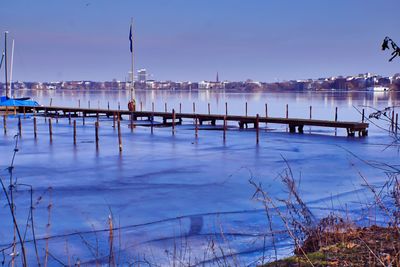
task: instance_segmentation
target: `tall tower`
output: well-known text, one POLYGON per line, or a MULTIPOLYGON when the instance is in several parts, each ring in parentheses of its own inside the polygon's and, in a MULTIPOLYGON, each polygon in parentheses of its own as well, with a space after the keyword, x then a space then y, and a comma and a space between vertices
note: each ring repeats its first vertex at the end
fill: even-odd
POLYGON ((219 75, 217 71, 216 78, 216 82, 219 83, 219 75))

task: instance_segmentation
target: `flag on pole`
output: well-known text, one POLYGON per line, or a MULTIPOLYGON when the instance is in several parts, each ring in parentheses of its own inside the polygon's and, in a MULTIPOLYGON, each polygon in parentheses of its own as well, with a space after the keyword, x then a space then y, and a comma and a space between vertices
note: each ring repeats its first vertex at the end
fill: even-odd
POLYGON ((133 50, 133 46, 132 33, 132 26, 131 24, 130 29, 129 39, 130 41, 130 51, 132 54, 133 50))

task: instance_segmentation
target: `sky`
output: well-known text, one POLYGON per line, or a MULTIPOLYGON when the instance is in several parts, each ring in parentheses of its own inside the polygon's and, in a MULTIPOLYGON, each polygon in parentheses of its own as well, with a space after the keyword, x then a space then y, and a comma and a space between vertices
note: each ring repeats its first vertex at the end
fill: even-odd
MULTIPOLYGON (((0 49, 4 48, 4 31, 8 31, 9 49, 14 38, 15 46, 13 80, 36 81, 88 80, 103 81, 115 79, 123 81, 127 78, 131 63, 128 38, 131 17, 134 21, 135 69, 146 68, 150 79, 182 81, 215 80, 217 71, 221 80, 239 81, 249 79, 269 82, 356 74, 370 72, 383 75, 391 75, 400 71, 400 57, 389 64, 390 52, 379 50, 383 37, 389 36, 400 45, 400 21, 398 0, 301 0, 275 0, 114 0, 0 0, 0 49)), ((0 74, 0 82, 4 82, 4 75, 0 74)))

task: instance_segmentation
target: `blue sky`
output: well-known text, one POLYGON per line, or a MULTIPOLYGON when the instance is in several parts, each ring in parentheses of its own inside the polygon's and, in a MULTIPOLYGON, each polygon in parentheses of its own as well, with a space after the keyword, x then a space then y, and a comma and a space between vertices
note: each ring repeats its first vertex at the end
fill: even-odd
MULTIPOLYGON (((134 17, 135 69, 145 68, 158 80, 214 80, 217 72, 222 80, 244 80, 248 78, 263 81, 271 81, 322 77, 370 72, 386 75, 390 75, 400 71, 400 58, 388 63, 389 53, 380 51, 380 43, 387 34, 400 44, 400 21, 398 1, 346 0, 311 0, 295 1, 281 0, 277 1, 261 0, 124 0, 113 1, 99 0, 24 0, 2 0, 0 4, 0 43, 2 48, 4 44, 4 30, 10 31, 9 40, 15 39, 14 80, 37 81, 79 80, 124 80, 130 68, 129 35, 130 18, 134 17)), ((4 80, 4 75, 0 75, 0 81, 4 80)))

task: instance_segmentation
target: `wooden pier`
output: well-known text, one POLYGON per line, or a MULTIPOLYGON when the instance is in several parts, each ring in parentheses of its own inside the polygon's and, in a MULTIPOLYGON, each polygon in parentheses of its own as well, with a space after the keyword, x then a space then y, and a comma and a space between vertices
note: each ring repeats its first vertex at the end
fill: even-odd
POLYGON ((276 124, 280 124, 287 125, 291 133, 304 133, 304 126, 313 126, 335 128, 342 128, 347 130, 347 136, 355 136, 357 132, 360 137, 368 135, 368 128, 369 124, 364 122, 359 122, 337 121, 337 108, 334 121, 326 120, 319 120, 311 119, 310 113, 310 119, 290 118, 281 118, 265 116, 250 116, 228 115, 227 112, 223 115, 219 114, 205 114, 189 113, 173 112, 145 111, 138 111, 132 112, 128 110, 97 109, 93 108, 45 106, 37 107, 19 107, 18 112, 22 113, 30 112, 34 112, 45 116, 58 118, 65 117, 71 119, 71 117, 93 117, 106 116, 123 120, 123 116, 127 116, 131 121, 135 121, 139 119, 144 119, 150 121, 152 126, 155 118, 161 119, 164 125, 175 127, 175 125, 182 124, 183 119, 191 119, 195 122, 197 130, 197 124, 201 125, 206 122, 216 126, 218 121, 223 127, 225 131, 227 122, 234 122, 238 123, 239 128, 246 128, 250 125, 259 130, 259 123, 276 124))

